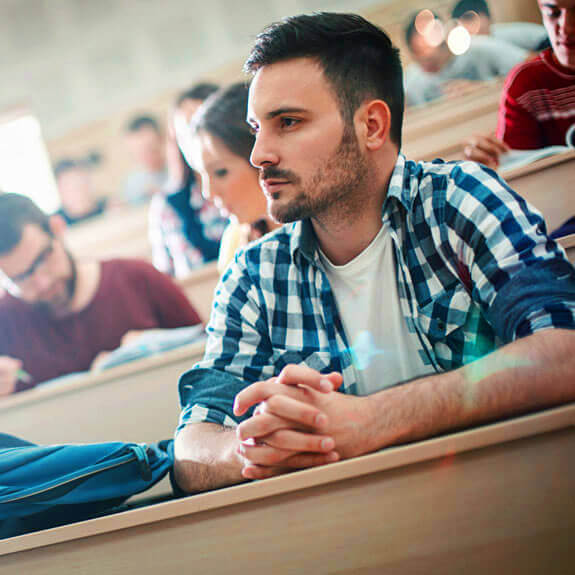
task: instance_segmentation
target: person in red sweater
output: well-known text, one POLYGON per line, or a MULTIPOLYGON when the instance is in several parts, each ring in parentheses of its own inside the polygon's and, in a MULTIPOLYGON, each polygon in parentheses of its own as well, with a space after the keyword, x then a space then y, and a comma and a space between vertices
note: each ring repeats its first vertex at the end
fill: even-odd
POLYGON ((0 281, 7 293, 0 300, 0 396, 32 387, 38 383, 66 374, 89 369, 99 354, 119 347, 127 332, 163 328, 176 328, 200 323, 200 318, 183 293, 172 280, 144 261, 119 259, 101 262, 77 260, 67 251, 62 238, 65 225, 60 218, 47 216, 29 199, 16 194, 0 194, 0 281))
POLYGON ((554 145, 566 145, 575 146, 575 0, 538 0, 544 23, 548 33, 552 48, 542 52, 533 59, 514 68, 507 77, 500 106, 496 136, 481 136, 473 138, 465 148, 465 154, 470 159, 481 162, 491 167, 497 167, 501 154, 511 149, 536 149, 554 145))

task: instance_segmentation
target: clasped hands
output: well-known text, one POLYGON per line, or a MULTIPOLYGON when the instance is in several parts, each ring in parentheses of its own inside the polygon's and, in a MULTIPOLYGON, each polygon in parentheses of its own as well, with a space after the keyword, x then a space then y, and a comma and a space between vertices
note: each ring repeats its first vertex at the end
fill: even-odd
POLYGON ((340 373, 322 374, 304 365, 289 365, 276 377, 252 384, 237 395, 234 405, 234 413, 240 417, 255 405, 254 415, 240 424, 237 429, 239 446, 237 450, 243 461, 242 476, 251 479, 262 479, 291 471, 330 463, 367 452, 366 433, 368 426, 369 398, 348 395, 335 391, 341 386, 343 379, 340 373))

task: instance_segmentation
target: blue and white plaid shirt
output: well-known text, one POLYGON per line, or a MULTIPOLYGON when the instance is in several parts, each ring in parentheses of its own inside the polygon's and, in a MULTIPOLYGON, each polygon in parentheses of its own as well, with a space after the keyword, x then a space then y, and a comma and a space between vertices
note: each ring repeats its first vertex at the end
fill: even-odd
MULTIPOLYGON (((575 272, 561 248, 547 237, 543 218, 490 170, 476 163, 412 162, 399 155, 381 215, 393 239, 400 304, 410 333, 415 337, 423 362, 437 372, 459 368, 504 344, 544 329, 555 327, 575 329, 575 272)), ((232 412, 234 396, 248 384, 275 376, 288 364, 305 364, 322 372, 339 371, 343 376, 342 392, 356 393, 358 373, 330 285, 320 265, 314 232, 309 220, 284 226, 241 251, 223 276, 217 290, 208 330, 209 337, 204 358, 179 381, 182 409, 179 429, 190 423, 205 421, 232 426, 241 421, 232 412)))

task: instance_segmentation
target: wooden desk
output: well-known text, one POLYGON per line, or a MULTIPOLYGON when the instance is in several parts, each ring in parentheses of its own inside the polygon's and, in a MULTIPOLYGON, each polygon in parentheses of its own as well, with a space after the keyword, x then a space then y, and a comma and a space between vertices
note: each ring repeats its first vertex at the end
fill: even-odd
POLYGON ((543 213, 548 227, 548 231, 555 229, 571 216, 575 215, 575 150, 548 157, 523 167, 500 173, 514 190, 543 213))
POLYGON ((184 291, 191 302, 198 312, 203 322, 206 324, 210 317, 214 294, 215 289, 220 278, 217 268, 217 262, 211 262, 192 272, 185 278, 177 280, 179 285, 184 291))
POLYGON ((152 442, 172 437, 177 424, 179 414, 178 387, 179 377, 203 356, 204 343, 200 342, 161 354, 86 376, 76 380, 52 386, 42 386, 0 400, 0 415, 3 433, 10 433, 40 444, 117 441, 152 442))
POLYGON ((0 542, 0 565, 3 575, 47 575, 69 573, 88 575, 199 573, 212 575, 317 573, 366 575, 431 573, 448 574, 572 573, 575 555, 571 541, 575 526, 575 457, 575 403, 563 407, 406 446, 392 448, 357 459, 255 483, 247 484, 24 536, 0 542))
POLYGON ((404 143, 402 151, 410 160, 431 160, 438 158, 449 160, 463 159, 463 149, 466 141, 475 134, 495 131, 502 84, 499 81, 482 85, 475 90, 460 98, 443 101, 423 107, 414 113, 406 112, 406 124, 404 132, 404 143))

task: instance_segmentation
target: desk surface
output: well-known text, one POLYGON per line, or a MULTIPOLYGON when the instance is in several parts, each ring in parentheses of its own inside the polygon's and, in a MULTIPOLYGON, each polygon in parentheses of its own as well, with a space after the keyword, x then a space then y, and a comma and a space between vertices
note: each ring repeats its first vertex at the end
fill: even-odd
POLYGON ((575 195, 574 191, 575 175, 575 150, 544 158, 522 167, 502 172, 501 176, 509 183, 510 187, 524 198, 542 213, 546 221, 548 230, 554 230, 575 213, 575 195))
POLYGON ((523 177, 552 168, 559 165, 575 160, 575 150, 570 151, 550 156, 521 167, 510 170, 502 171, 501 175, 506 181, 510 182, 523 177))
POLYGON ((202 356, 205 342, 201 341, 192 344, 125 364, 100 372, 89 372, 84 376, 61 384, 53 385, 39 386, 30 390, 13 395, 0 398, 0 412, 44 401, 48 399, 75 392, 121 379, 137 374, 150 371, 192 357, 202 356))
POLYGON ((105 517, 13 538, 0 543, 0 556, 26 551, 128 529, 135 528, 177 518, 187 517, 207 511, 225 508, 238 504, 280 496, 314 487, 333 484, 350 479, 406 467, 414 464, 482 449, 486 447, 507 444, 526 438, 547 434, 554 431, 570 429, 575 426, 575 403, 552 409, 403 446, 389 448, 377 453, 319 468, 302 471, 284 476, 237 486, 105 517))

